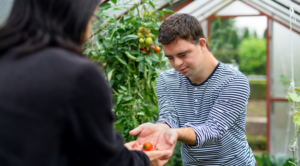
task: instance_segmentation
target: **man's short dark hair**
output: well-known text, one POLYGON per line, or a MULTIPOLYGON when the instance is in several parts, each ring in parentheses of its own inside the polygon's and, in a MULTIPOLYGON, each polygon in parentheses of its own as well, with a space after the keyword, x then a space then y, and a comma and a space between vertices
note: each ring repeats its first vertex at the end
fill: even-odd
MULTIPOLYGON (((205 38, 202 27, 200 23, 194 16, 187 14, 173 14, 165 20, 162 24, 159 29, 158 36, 158 41, 162 44, 169 44, 176 40, 180 38, 188 41, 194 44, 198 44, 200 38, 205 38)), ((210 49, 207 41, 206 46, 210 52, 210 49)))

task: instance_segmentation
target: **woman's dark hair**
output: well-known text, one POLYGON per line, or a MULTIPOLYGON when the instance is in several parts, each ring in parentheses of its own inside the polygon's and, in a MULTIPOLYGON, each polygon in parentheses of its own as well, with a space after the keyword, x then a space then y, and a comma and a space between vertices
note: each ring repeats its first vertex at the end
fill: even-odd
POLYGON ((12 48, 18 47, 16 55, 20 55, 41 49, 48 46, 60 47, 74 51, 79 52, 81 51, 81 46, 83 43, 83 34, 90 19, 94 11, 99 4, 101 0, 15 0, 9 16, 3 27, 0 28, 0 56, 12 48))

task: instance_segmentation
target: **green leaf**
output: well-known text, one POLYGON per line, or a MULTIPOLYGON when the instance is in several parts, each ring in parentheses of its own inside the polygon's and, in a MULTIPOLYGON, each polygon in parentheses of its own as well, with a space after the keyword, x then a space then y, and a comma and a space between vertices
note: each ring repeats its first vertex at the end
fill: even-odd
POLYGON ((123 75, 119 74, 115 76, 117 77, 116 78, 119 80, 123 77, 121 76, 123 75))
POLYGON ((295 87, 294 90, 300 92, 300 87, 295 87))
POLYGON ((126 42, 130 40, 135 40, 140 36, 136 35, 128 35, 123 37, 123 41, 126 42))
POLYGON ((134 98, 131 96, 127 96, 122 98, 122 99, 126 101, 128 101, 134 98))
POLYGON ((149 3, 152 7, 155 11, 155 6, 152 2, 151 0, 149 2, 149 3))
POLYGON ((152 62, 149 57, 145 57, 146 62, 151 65, 152 63, 152 62))
POLYGON ((154 56, 149 56, 149 57, 152 61, 159 62, 160 62, 160 60, 154 56))
POLYGON ((140 55, 137 59, 136 62, 142 61, 144 58, 145 57, 140 55))
POLYGON ((123 94, 122 94, 117 97, 117 101, 116 104, 119 104, 123 96, 123 94))
POLYGON ((119 87, 125 91, 127 91, 127 88, 125 86, 121 86, 119 87))
POLYGON ((142 116, 146 114, 143 112, 138 112, 137 115, 142 115, 142 116))
POLYGON ((123 121, 123 119, 119 119, 113 124, 118 124, 123 121))
POLYGON ((295 93, 288 93, 293 101, 296 102, 300 102, 300 96, 299 96, 295 93))
POLYGON ((165 14, 171 14, 176 13, 174 11, 166 9, 164 9, 161 11, 165 14))
POLYGON ((103 45, 98 42, 100 41, 96 41, 96 45, 98 50, 103 50, 104 49, 103 45))
POLYGON ((130 54, 137 55, 139 54, 139 51, 128 51, 130 54))
POLYGON ((125 106, 134 105, 135 104, 135 100, 131 100, 131 101, 124 104, 121 104, 121 106, 125 106))
POLYGON ((122 15, 120 19, 120 23, 123 24, 124 24, 124 15, 122 15))
POLYGON ((158 12, 161 17, 165 20, 164 13, 161 11, 158 12))
POLYGON ((118 0, 111 0, 116 6, 117 1, 118 0))
POLYGON ((296 125, 300 126, 300 113, 298 112, 296 113, 294 113, 293 116, 293 121, 296 125))
POLYGON ((116 23, 116 20, 113 18, 112 18, 107 22, 110 23, 116 23))
POLYGON ((293 101, 290 96, 286 96, 286 99, 290 102, 292 102, 293 101))
POLYGON ((100 8, 101 10, 105 10, 111 8, 111 4, 109 3, 105 3, 101 5, 100 8))
POLYGON ((107 76, 109 82, 111 79, 112 75, 114 71, 114 69, 110 71, 107 76))
POLYGON ((92 49, 88 48, 86 48, 83 52, 84 55, 89 55, 89 54, 92 49))

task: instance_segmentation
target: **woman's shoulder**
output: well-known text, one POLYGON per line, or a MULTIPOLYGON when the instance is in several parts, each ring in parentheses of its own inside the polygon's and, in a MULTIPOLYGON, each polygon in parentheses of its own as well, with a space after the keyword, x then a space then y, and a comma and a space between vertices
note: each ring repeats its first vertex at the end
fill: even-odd
POLYGON ((89 64, 94 63, 87 58, 80 54, 76 52, 65 49, 53 47, 48 47, 34 53, 33 57, 34 57, 41 60, 45 60, 49 62, 50 63, 52 62, 56 64, 62 64, 66 63, 66 65, 78 65, 89 64))

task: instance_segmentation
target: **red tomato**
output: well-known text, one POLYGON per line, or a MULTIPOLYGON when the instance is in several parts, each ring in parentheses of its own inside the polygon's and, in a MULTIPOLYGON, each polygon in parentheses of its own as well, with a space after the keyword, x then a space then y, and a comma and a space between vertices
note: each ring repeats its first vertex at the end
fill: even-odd
POLYGON ((155 52, 158 53, 160 52, 160 47, 156 46, 158 47, 155 47, 155 52))
POLYGON ((152 45, 151 48, 155 50, 156 46, 154 45, 152 45))
POLYGON ((143 144, 143 150, 150 151, 154 148, 153 147, 152 143, 148 142, 147 142, 143 144))

